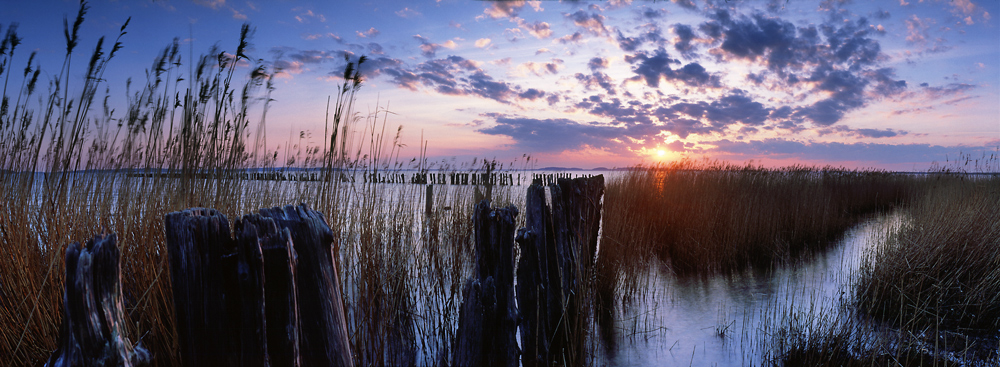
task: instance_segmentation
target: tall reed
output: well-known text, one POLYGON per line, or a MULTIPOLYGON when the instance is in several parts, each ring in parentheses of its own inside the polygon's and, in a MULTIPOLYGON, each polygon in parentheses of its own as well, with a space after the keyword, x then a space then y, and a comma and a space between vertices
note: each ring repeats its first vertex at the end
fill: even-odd
MULTIPOLYGON (((324 214, 335 234, 334 250, 338 255, 353 352, 360 364, 447 364, 462 297, 458 287, 471 271, 471 213, 473 192, 487 192, 499 206, 518 200, 511 190, 478 186, 436 188, 432 213, 423 213, 423 186, 377 184, 360 177, 416 169, 425 174, 433 167, 424 157, 408 163, 400 160, 402 127, 394 128, 388 124, 389 111, 381 107, 366 114, 354 108, 363 80, 361 68, 365 58, 347 63, 319 143, 311 140, 308 133, 271 151, 264 133, 275 68, 248 55, 253 28, 243 25, 234 53, 214 47, 201 57, 184 56, 176 39, 156 56, 143 83, 127 82, 124 114, 108 105, 111 87, 101 96, 102 75, 123 43, 127 22, 109 53, 99 40, 82 84, 70 86, 73 50, 81 41, 77 35, 88 9, 83 2, 74 21, 66 25, 67 51, 63 68, 48 83, 48 92, 39 96, 40 71, 31 56, 12 99, 4 90, 4 108, 0 113, 0 183, 5 192, 0 220, 0 250, 10 255, 0 258, 0 352, 13 365, 38 365, 55 348, 60 316, 64 245, 107 228, 119 234, 128 337, 151 350, 155 365, 179 365, 163 226, 164 214, 194 206, 214 207, 232 218, 262 208, 305 201, 324 214), (252 174, 272 178, 309 174, 318 181, 255 180, 252 174)), ((12 26, 0 54, 1 63, 9 66, 20 39, 12 26)), ((475 169, 476 161, 470 166, 439 166, 438 172, 475 169)), ((11 68, 4 68, 0 77, 10 80, 11 68)))
POLYGON ((885 231, 861 268, 854 298, 861 311, 902 331, 927 337, 922 341, 934 349, 944 351, 967 350, 980 358, 997 357, 1000 338, 1000 223, 1000 178, 944 174, 934 177, 934 185, 920 201, 905 210, 903 218, 897 225, 885 231))
POLYGON ((684 160, 664 165, 634 168, 609 182, 602 248, 602 258, 612 262, 628 256, 627 264, 637 263, 651 252, 667 262, 677 274, 738 271, 751 266, 766 267, 789 261, 806 252, 819 250, 870 213, 891 208, 908 200, 912 196, 911 178, 873 169, 866 171, 795 166, 773 169, 750 165, 740 166, 715 162, 697 162, 684 160))

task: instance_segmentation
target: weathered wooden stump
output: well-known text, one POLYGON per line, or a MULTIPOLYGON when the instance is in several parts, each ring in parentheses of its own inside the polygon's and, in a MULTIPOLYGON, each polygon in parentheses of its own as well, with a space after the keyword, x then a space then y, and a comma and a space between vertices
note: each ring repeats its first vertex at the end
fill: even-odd
POLYGON ((236 239, 231 238, 227 218, 213 209, 195 208, 168 214, 165 219, 179 341, 183 362, 187 365, 297 366, 302 365, 353 366, 343 307, 336 257, 332 252, 332 232, 321 214, 303 205, 280 208, 261 209, 259 214, 246 215, 236 223, 236 239))
POLYGON ((353 362, 346 325, 337 261, 337 255, 333 253, 333 234, 321 213, 310 209, 304 204, 296 206, 286 206, 282 208, 260 209, 260 216, 274 220, 278 227, 289 231, 296 251, 299 255, 296 274, 300 323, 300 345, 301 361, 303 365, 318 366, 352 366, 353 362))
POLYGON ((522 362, 524 366, 549 365, 553 363, 578 365, 584 362, 584 345, 593 293, 592 270, 599 232, 604 184, 603 174, 594 177, 571 179, 560 178, 557 183, 548 185, 551 198, 551 208, 546 205, 545 188, 537 178, 527 190, 525 227, 518 230, 517 241, 521 251, 518 267, 518 305, 522 315, 520 333, 524 355, 522 362))
POLYGON ((236 246, 230 235, 230 226, 226 217, 214 209, 192 208, 179 212, 175 212, 165 215, 165 226, 170 265, 177 334, 183 364, 191 366, 237 365, 242 354, 238 351, 240 334, 238 294, 234 285, 237 281, 234 257, 236 246))
POLYGON ((240 336, 239 355, 241 366, 270 366, 266 333, 265 306, 265 290, 262 242, 273 239, 280 241, 280 236, 269 237, 262 234, 260 230, 269 230, 277 232, 272 221, 271 228, 260 228, 249 220, 244 219, 236 222, 236 273, 238 285, 236 291, 238 295, 240 336))
POLYGON ((258 239, 263 257, 263 270, 267 277, 263 287, 265 303, 264 308, 267 350, 271 366, 297 366, 301 365, 299 346, 299 322, 296 281, 297 255, 288 229, 279 229, 273 218, 265 218, 258 214, 244 215, 237 225, 237 233, 241 240, 254 238, 258 239))
POLYGON ((133 348, 131 343, 125 336, 119 260, 119 251, 116 244, 116 237, 113 233, 98 235, 87 241, 84 248, 78 242, 68 246, 65 257, 65 287, 63 301, 63 314, 58 347, 47 361, 46 366, 133 366, 149 364, 150 354, 140 346, 133 348))
POLYGON ((485 200, 475 206, 473 217, 475 231, 474 240, 477 256, 476 269, 473 277, 467 280, 463 288, 464 301, 461 307, 458 329, 452 359, 453 365, 464 366, 517 366, 520 352, 516 340, 518 313, 514 298, 514 240, 515 219, 519 211, 512 205, 506 208, 491 208, 489 202, 485 200))

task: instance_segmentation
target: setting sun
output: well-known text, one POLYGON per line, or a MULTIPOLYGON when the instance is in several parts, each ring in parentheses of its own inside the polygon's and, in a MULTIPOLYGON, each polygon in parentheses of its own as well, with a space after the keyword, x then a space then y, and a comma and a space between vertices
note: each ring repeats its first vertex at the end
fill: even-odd
POLYGON ((658 150, 657 153, 658 156, 661 157, 665 156, 666 152, 663 150, 658 150))

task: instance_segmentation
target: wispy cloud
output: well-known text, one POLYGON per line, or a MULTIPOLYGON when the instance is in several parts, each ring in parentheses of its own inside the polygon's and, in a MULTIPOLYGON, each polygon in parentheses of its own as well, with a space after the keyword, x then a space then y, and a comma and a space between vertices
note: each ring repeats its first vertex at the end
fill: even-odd
POLYGON ((302 23, 309 23, 313 21, 321 22, 321 23, 326 21, 325 15, 317 13, 310 9, 305 9, 301 7, 291 9, 298 14, 293 17, 297 22, 302 23))
POLYGON ((423 14, 418 11, 407 7, 395 12, 396 15, 403 18, 412 18, 417 17, 422 15, 423 14))
POLYGON ((360 38, 372 38, 378 36, 381 32, 372 26, 369 30, 363 32, 359 31, 356 32, 357 37, 360 38))

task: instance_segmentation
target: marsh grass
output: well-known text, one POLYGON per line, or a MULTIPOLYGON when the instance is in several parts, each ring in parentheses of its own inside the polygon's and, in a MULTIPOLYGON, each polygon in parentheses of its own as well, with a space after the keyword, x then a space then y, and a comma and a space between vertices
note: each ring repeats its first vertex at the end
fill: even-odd
MULTIPOLYGON (((458 286, 471 270, 471 191, 490 191, 498 206, 517 199, 509 188, 437 187, 433 214, 423 214, 423 185, 385 185, 347 179, 366 173, 392 173, 404 169, 429 170, 427 160, 400 162, 402 127, 393 129, 388 122, 389 111, 381 107, 365 114, 355 110, 356 95, 364 81, 359 68, 364 59, 348 62, 320 141, 312 141, 306 132, 270 151, 264 132, 275 70, 269 63, 249 57, 253 28, 244 25, 233 53, 214 47, 201 57, 183 56, 176 40, 157 55, 139 87, 129 78, 124 113, 107 105, 112 89, 102 77, 125 39, 127 21, 109 52, 99 40, 82 82, 70 83, 70 76, 79 74, 72 61, 79 39, 76 34, 88 8, 85 3, 66 28, 67 51, 63 68, 49 80, 43 80, 32 55, 24 72, 11 78, 15 47, 21 43, 14 26, 9 26, 0 57, 0 78, 24 81, 4 91, 0 122, 0 186, 4 193, 0 220, 0 312, 0 353, 10 365, 38 365, 54 350, 61 317, 64 245, 108 228, 120 238, 127 338, 151 350, 155 365, 180 365, 174 328, 169 269, 163 229, 164 214, 194 206, 214 207, 233 219, 261 208, 304 202, 323 213, 334 232, 353 352, 359 364, 441 363, 449 354, 461 298, 458 286), (283 172, 281 167, 312 170, 324 179, 311 182, 248 179, 247 172, 283 172)), ((439 166, 437 171, 476 169, 476 163, 459 167, 439 166)))
POLYGON ((684 160, 668 164, 633 168, 610 179, 606 193, 602 243, 597 265, 599 298, 604 302, 616 292, 627 297, 641 291, 634 281, 647 271, 654 256, 668 264, 672 272, 680 276, 741 272, 750 268, 766 269, 796 261, 828 247, 848 229, 874 213, 888 210, 909 201, 914 195, 918 179, 886 172, 807 167, 791 167, 772 169, 749 165, 739 166, 715 162, 684 160))
MULTIPOLYGON (((870 236, 868 248, 858 269, 851 273, 850 295, 836 312, 802 312, 793 319, 774 322, 768 328, 774 333, 767 346, 770 364, 788 366, 857 366, 880 365, 916 366, 994 366, 1000 363, 1000 276, 997 269, 1000 264, 1000 227, 996 220, 1000 215, 1000 183, 996 174, 971 174, 960 168, 949 167, 935 170, 924 177, 920 192, 913 201, 898 209, 895 215, 870 236)), ((996 167, 996 156, 981 160, 959 159, 977 167, 996 167)))
POLYGON ((905 211, 905 217, 895 226, 886 229, 861 268, 855 296, 858 308, 866 314, 906 333, 926 336, 922 342, 938 351, 966 351, 981 361, 997 357, 1000 323, 1000 220, 1000 178, 972 178, 962 175, 937 175, 934 179, 935 184, 924 197, 905 211))

